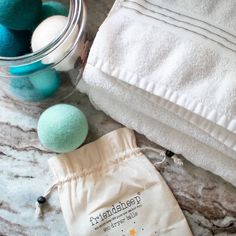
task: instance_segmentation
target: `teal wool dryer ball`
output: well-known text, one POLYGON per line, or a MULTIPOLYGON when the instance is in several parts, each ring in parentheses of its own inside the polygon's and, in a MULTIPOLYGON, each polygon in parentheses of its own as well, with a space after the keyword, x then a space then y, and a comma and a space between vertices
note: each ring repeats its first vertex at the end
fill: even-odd
POLYGON ((43 2, 41 18, 41 21, 45 20, 47 18, 55 15, 59 15, 68 16, 69 10, 69 8, 65 5, 60 2, 54 1, 45 1, 47 2, 43 2))
POLYGON ((11 67, 9 71, 12 75, 17 75, 22 77, 14 77, 10 78, 10 90, 14 95, 22 100, 27 101, 38 102, 46 99, 54 95, 59 88, 61 83, 61 79, 60 75, 56 70, 52 69, 44 69, 44 65, 39 62, 35 63, 11 67), (38 72, 40 69, 43 71, 38 72))
POLYGON ((59 104, 49 108, 45 111, 44 111, 39 120, 38 125, 38 135, 41 143, 48 149, 55 152, 60 153, 66 153, 74 150, 80 146, 83 143, 87 136, 88 130, 88 124, 85 116, 79 109, 74 106, 65 104, 59 104))
POLYGON ((32 30, 35 26, 40 20, 41 13, 42 7, 42 0, 0 0, 0 24, 2 24, 8 28, 15 30, 32 30))
POLYGON ((15 77, 17 78, 10 78, 9 89, 13 97, 16 97, 21 100, 29 102, 35 102, 40 101, 44 99, 44 96, 36 90, 30 81, 29 78, 25 77, 18 77, 20 78, 15 77))
POLYGON ((0 56, 3 57, 13 57, 22 55, 29 52, 30 51, 30 47, 31 35, 28 31, 17 31, 11 30, 0 24, 0 56))
POLYGON ((32 84, 33 85, 35 90, 45 98, 52 96, 58 89, 60 86, 60 84, 61 82, 59 73, 57 72, 53 69, 50 69, 37 73, 34 75, 29 76, 29 79, 32 84))

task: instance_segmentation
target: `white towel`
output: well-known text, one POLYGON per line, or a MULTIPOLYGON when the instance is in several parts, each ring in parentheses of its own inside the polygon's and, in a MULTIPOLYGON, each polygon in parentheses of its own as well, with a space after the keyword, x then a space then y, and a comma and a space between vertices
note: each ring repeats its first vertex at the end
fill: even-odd
POLYGON ((122 0, 117 2, 111 13, 100 29, 91 50, 84 76, 87 86, 81 86, 83 91, 88 93, 95 104, 115 119, 129 127, 135 129, 161 145, 183 155, 194 163, 219 175, 236 185, 236 139, 236 35, 233 29, 236 18, 228 12, 232 7, 236 7, 236 2, 230 1, 218 12, 212 7, 208 17, 204 12, 210 9, 210 1, 190 0, 196 8, 193 15, 190 7, 182 8, 182 1, 171 1, 152 0, 122 0), (224 20, 228 15, 228 21, 224 20))
MULTIPOLYGON (((117 121, 138 132, 146 135, 149 139, 174 152, 183 154, 185 157, 196 165, 206 169, 222 177, 236 186, 236 162, 229 156, 223 153, 228 153, 233 156, 235 154, 220 143, 213 139, 208 135, 196 128, 192 127, 192 130, 187 124, 186 126, 177 120, 175 116, 165 121, 176 128, 173 128, 159 121, 160 120, 149 116, 150 111, 157 112, 160 110, 151 109, 145 115, 145 110, 149 108, 145 99, 143 102, 137 101, 138 95, 133 92, 130 87, 125 89, 126 85, 120 88, 118 84, 110 83, 110 87, 107 83, 113 80, 101 80, 101 78, 106 78, 106 76, 101 74, 99 71, 93 71, 97 69, 87 67, 86 72, 86 78, 91 78, 92 82, 95 86, 86 84, 82 79, 80 86, 80 90, 88 94, 91 101, 97 109, 100 109, 117 121), (143 111, 138 111, 132 107, 134 104, 142 108, 147 108, 143 111), (189 131, 189 135, 185 134, 189 131)), ((87 80, 90 84, 91 81, 87 80)))

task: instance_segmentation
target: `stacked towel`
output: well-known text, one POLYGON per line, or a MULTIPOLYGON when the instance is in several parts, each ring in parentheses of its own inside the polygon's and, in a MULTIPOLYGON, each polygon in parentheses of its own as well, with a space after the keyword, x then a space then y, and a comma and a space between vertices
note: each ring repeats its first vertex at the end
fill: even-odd
POLYGON ((166 148, 183 155, 195 164, 210 171, 222 177, 236 186, 236 59, 236 17, 234 13, 236 2, 232 0, 227 1, 221 0, 216 1, 204 0, 118 0, 108 17, 100 28, 92 47, 86 68, 79 89, 88 94, 94 105, 105 112, 113 118, 127 126, 136 130, 166 148))

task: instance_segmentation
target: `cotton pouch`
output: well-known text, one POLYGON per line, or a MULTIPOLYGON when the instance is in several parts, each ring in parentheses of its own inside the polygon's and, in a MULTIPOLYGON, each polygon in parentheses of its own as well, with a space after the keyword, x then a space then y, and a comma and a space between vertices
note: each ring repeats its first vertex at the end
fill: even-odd
POLYGON ((49 160, 49 165, 55 176, 62 210, 70 236, 133 236, 137 235, 156 236, 188 236, 192 235, 186 220, 178 204, 170 190, 159 173, 149 161, 137 146, 134 133, 130 130, 126 128, 121 128, 102 137, 96 141, 86 145, 76 151, 54 157, 49 160))

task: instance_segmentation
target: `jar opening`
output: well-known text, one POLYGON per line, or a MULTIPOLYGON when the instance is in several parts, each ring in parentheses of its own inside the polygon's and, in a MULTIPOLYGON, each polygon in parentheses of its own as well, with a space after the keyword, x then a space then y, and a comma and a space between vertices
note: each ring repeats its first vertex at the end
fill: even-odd
POLYGON ((70 0, 70 5, 67 25, 65 27, 61 34, 45 47, 33 53, 30 53, 22 56, 14 57, 0 57, 0 69, 4 74, 4 67, 15 66, 26 65, 31 63, 35 63, 39 62, 48 55, 56 50, 61 44, 68 39, 75 28, 79 24, 78 34, 76 38, 74 43, 71 48, 68 52, 66 52, 65 56, 58 62, 53 63, 53 65, 45 65, 45 68, 57 64, 67 56, 73 50, 73 46, 80 40, 83 30, 84 31, 86 19, 86 13, 85 6, 83 0, 70 0))

